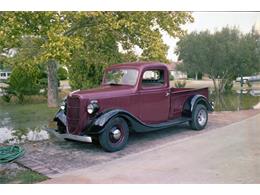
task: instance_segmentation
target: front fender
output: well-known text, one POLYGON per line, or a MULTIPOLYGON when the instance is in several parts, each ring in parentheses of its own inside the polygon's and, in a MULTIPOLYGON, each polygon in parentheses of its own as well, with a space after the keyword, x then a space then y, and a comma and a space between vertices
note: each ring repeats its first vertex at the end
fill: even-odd
POLYGON ((86 134, 99 134, 103 132, 105 126, 109 120, 118 115, 122 112, 122 110, 116 109, 112 110, 108 110, 100 114, 94 118, 85 130, 86 134))
POLYGON ((53 120, 54 121, 60 120, 63 124, 65 126, 67 126, 67 119, 63 109, 60 109, 56 114, 53 120))

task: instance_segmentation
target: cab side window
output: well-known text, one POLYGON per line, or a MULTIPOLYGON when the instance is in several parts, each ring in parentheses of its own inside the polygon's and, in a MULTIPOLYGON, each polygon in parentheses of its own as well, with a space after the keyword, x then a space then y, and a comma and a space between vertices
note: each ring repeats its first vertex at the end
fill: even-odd
POLYGON ((142 87, 146 88, 149 87, 163 86, 165 83, 164 75, 164 71, 162 70, 146 70, 143 75, 142 80, 142 87))

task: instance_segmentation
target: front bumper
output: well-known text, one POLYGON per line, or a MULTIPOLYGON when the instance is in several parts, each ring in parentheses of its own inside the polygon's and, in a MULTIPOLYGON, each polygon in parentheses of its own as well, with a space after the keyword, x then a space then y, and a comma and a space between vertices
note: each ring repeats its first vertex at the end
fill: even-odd
POLYGON ((83 136, 75 135, 67 133, 61 134, 59 133, 55 130, 51 132, 53 133, 53 134, 60 139, 67 140, 73 140, 82 142, 91 143, 92 143, 92 138, 89 136, 83 136))
POLYGON ((56 130, 53 131, 54 135, 59 138, 61 139, 68 140, 66 139, 71 140, 72 140, 84 142, 90 143, 92 142, 92 138, 90 136, 82 135, 74 135, 70 133, 69 134, 67 123, 66 115, 64 114, 64 110, 60 109, 55 116, 54 121, 58 121, 57 120, 61 121, 66 128, 66 133, 58 133, 58 131, 56 130))

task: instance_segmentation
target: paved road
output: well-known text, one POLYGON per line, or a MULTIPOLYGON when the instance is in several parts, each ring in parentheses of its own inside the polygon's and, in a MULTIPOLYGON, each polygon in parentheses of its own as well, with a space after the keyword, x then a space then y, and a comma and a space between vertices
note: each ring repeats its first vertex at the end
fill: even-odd
POLYGON ((62 141, 55 138, 47 141, 37 142, 39 143, 30 142, 23 145, 26 151, 25 157, 19 159, 18 162, 24 166, 48 176, 52 177, 58 174, 65 173, 69 171, 76 170, 93 166, 106 162, 112 161, 125 156, 145 151, 172 141, 178 141, 185 138, 194 136, 194 135, 206 133, 216 128, 225 126, 232 123, 239 121, 254 115, 260 112, 260 110, 246 110, 248 111, 234 112, 217 112, 209 115, 209 122, 205 130, 201 131, 192 131, 186 123, 182 125, 159 131, 149 133, 131 134, 127 147, 120 151, 119 152, 111 153, 104 152, 101 148, 91 144, 82 143, 78 142, 62 141))
POLYGON ((157 146, 136 154, 132 154, 119 159, 87 168, 63 174, 55 177, 54 179, 46 181, 45 183, 260 183, 260 115, 260 114, 242 121, 204 133, 195 135, 181 140, 168 142, 163 145, 157 146))

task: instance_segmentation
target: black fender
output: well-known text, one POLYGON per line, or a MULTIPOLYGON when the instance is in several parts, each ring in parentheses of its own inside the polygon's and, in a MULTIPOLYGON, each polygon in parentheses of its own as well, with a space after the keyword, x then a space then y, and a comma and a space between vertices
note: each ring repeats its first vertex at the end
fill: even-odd
POLYGON ((66 116, 64 112, 64 110, 60 109, 58 109, 60 110, 56 113, 54 118, 53 121, 58 121, 59 119, 60 123, 61 121, 63 125, 66 126, 67 126, 67 121, 66 116))
POLYGON ((184 104, 183 109, 183 113, 182 111, 183 116, 187 117, 191 117, 192 115, 193 110, 195 109, 198 104, 202 104, 206 107, 209 112, 212 112, 214 110, 213 107, 206 97, 202 95, 194 95, 187 99, 185 103, 184 104))
POLYGON ((125 110, 119 109, 114 109, 112 110, 108 110, 98 115, 85 130, 85 134, 90 135, 97 135, 103 132, 104 130, 105 125, 107 124, 109 120, 113 119, 115 117, 120 117, 124 119, 127 123, 129 127, 130 131, 139 132, 147 132, 167 128, 175 124, 177 124, 185 122, 191 120, 188 118, 181 118, 177 120, 174 120, 161 123, 157 124, 146 124, 133 115, 129 112, 125 110))

